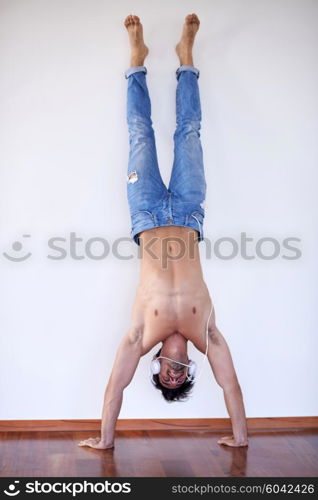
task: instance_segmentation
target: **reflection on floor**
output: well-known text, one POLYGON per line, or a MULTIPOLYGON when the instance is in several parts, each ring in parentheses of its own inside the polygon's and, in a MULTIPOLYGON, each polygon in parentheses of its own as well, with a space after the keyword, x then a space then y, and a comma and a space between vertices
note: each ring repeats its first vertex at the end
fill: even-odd
POLYGON ((96 432, 70 432, 66 431, 52 432, 0 432, 1 449, 0 464, 0 476, 5 477, 124 477, 245 477, 312 477, 318 475, 318 429, 302 429, 283 431, 249 431, 249 448, 233 448, 217 445, 217 439, 225 433, 219 432, 190 430, 117 431, 115 450, 97 450, 85 447, 78 447, 77 443, 84 438, 99 436, 96 432))

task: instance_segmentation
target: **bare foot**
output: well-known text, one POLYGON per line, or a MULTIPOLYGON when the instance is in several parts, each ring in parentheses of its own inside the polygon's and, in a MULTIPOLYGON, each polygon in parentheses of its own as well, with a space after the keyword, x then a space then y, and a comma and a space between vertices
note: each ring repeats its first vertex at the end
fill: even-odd
POLYGON ((129 36, 131 48, 131 66, 142 66, 147 55, 149 51, 143 40, 143 29, 142 25, 138 16, 134 15, 128 15, 125 20, 124 23, 127 29, 129 36))
POLYGON ((193 13, 186 16, 182 34, 180 42, 176 46, 176 51, 178 56, 180 60, 180 65, 189 65, 193 66, 192 48, 194 43, 195 36, 199 28, 200 23, 199 19, 197 15, 193 13))

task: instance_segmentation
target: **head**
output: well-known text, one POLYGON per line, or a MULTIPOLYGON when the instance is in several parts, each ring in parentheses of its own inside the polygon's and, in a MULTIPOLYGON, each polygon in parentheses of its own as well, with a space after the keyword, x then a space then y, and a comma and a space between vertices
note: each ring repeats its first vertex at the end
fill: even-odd
MULTIPOLYGON (((153 375, 152 378, 155 387, 162 392, 163 397, 169 402, 186 400, 193 386, 193 382, 188 380, 188 367, 184 366, 172 361, 166 359, 160 358, 160 370, 159 374, 153 375)), ((161 356, 165 356, 185 364, 189 364, 190 361, 186 352, 186 341, 183 345, 177 342, 172 345, 167 345, 165 340, 161 349, 156 354, 153 359, 155 359, 161 356)))

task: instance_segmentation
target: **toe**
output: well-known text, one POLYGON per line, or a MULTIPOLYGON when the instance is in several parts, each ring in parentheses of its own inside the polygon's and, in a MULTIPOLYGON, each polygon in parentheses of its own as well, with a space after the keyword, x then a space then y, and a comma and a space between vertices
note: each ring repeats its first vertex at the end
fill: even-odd
POLYGON ((131 16, 132 15, 128 15, 125 20, 125 25, 128 26, 130 25, 132 21, 131 16))

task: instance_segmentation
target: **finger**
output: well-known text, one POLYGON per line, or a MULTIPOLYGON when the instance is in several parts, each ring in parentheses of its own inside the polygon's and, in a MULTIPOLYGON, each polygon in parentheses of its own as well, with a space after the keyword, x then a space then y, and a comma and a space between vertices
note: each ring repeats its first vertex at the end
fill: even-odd
POLYGON ((93 444, 97 444, 99 443, 101 439, 100 437, 95 437, 97 438, 89 438, 85 440, 80 441, 78 444, 80 446, 91 446, 93 444))
POLYGON ((231 439, 231 437, 229 436, 225 436, 221 438, 220 438, 218 442, 222 442, 222 441, 231 439))
POLYGON ((88 442, 87 441, 86 446, 94 448, 96 445, 94 442, 88 442))
POLYGON ((220 444, 229 445, 233 445, 233 440, 229 439, 222 439, 217 442, 220 444))
POLYGON ((88 438, 90 439, 83 440, 79 442, 79 446, 82 446, 89 445, 94 438, 88 438))
POLYGON ((223 443, 222 444, 232 447, 237 447, 238 445, 234 442, 236 441, 230 440, 228 441, 227 441, 223 443))

